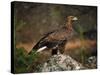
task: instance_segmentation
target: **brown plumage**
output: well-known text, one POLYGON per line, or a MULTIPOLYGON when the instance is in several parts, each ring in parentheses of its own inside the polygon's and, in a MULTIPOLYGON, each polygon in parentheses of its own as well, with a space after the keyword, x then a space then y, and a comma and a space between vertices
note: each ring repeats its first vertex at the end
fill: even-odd
POLYGON ((77 20, 77 18, 73 16, 68 16, 67 19, 67 21, 64 27, 58 29, 53 31, 46 34, 45 35, 44 37, 40 39, 40 40, 33 48, 33 50, 37 50, 41 48, 46 47, 43 49, 47 48, 52 49, 52 54, 57 54, 58 50, 59 50, 60 53, 63 53, 64 52, 63 49, 62 49, 67 41, 68 40, 73 37, 74 33, 74 29, 72 28, 72 24, 74 20, 77 20))

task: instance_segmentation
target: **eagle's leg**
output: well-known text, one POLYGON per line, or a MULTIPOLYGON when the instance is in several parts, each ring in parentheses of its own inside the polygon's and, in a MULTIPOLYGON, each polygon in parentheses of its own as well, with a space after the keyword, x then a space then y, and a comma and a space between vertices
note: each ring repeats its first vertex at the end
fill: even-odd
POLYGON ((52 49, 52 55, 57 55, 61 54, 59 49, 58 48, 56 49, 52 49))
POLYGON ((52 49, 52 55, 56 55, 58 51, 58 49, 52 49))
POLYGON ((56 47, 53 47, 52 51, 52 55, 57 55, 58 51, 58 45, 54 46, 56 47))

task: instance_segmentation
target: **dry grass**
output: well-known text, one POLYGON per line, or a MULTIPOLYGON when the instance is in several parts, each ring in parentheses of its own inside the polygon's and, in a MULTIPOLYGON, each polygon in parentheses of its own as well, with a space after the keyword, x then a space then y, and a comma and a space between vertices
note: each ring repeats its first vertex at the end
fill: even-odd
POLYGON ((89 40, 84 39, 86 40, 82 39, 84 40, 76 39, 74 40, 72 40, 68 42, 67 43, 65 46, 65 52, 68 52, 66 51, 77 49, 83 47, 88 48, 89 51, 90 49, 96 47, 96 40, 91 40, 87 39, 89 40))
POLYGON ((83 40, 77 39, 73 40, 72 40, 68 42, 67 43, 65 46, 65 50, 64 54, 68 54, 69 55, 78 61, 81 62, 85 62, 85 61, 85 59, 86 61, 89 56, 93 56, 95 54, 96 56, 97 48, 96 50, 97 47, 96 40, 82 39, 83 40), (83 61, 83 60, 84 60, 84 61, 83 61))
POLYGON ((16 45, 16 48, 23 48, 28 52, 30 52, 35 44, 33 43, 20 43, 16 45))

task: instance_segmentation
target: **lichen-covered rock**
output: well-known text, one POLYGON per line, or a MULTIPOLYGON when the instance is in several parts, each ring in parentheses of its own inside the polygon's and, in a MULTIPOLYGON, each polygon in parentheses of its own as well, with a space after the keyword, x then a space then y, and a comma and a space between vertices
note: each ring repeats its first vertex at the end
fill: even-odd
POLYGON ((96 56, 92 56, 88 58, 87 61, 86 65, 88 69, 96 69, 97 67, 97 57, 96 56))
POLYGON ((42 72, 46 72, 59 71, 73 70, 77 70, 84 69, 86 68, 81 65, 83 64, 81 64, 70 57, 71 56, 65 55, 60 54, 58 55, 54 55, 49 59, 48 60, 48 61, 44 63, 42 67, 40 67, 41 71, 42 72))

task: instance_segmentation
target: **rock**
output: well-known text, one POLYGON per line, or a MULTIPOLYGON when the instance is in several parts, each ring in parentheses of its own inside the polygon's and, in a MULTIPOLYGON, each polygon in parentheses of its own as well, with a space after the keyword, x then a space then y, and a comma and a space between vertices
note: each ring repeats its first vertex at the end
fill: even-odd
POLYGON ((96 64, 97 61, 96 56, 92 56, 88 58, 88 63, 92 63, 96 64))
POLYGON ((97 67, 97 57, 96 56, 92 56, 88 58, 87 61, 86 65, 88 68, 89 69, 96 69, 97 67))
POLYGON ((71 56, 65 55, 60 54, 58 55, 54 55, 49 59, 48 60, 48 61, 43 64, 44 65, 40 67, 41 71, 42 72, 46 72, 59 71, 73 70, 77 70, 84 69, 86 68, 83 66, 81 65, 83 64, 81 64, 70 57, 71 56))

